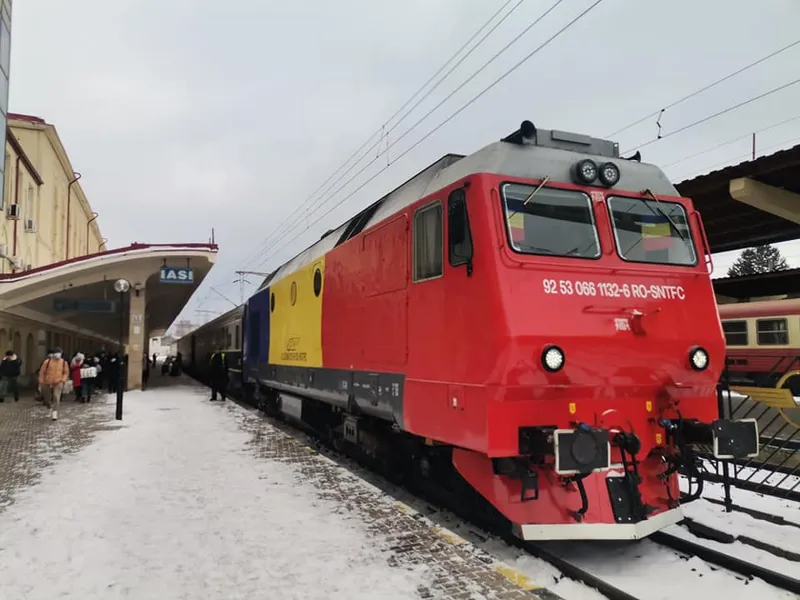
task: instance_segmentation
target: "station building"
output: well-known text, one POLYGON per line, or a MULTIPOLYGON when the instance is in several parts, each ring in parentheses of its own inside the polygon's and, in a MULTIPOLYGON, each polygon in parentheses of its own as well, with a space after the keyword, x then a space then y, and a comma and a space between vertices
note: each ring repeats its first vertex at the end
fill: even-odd
POLYGON ((2 202, 0 214, 0 353, 12 349, 23 359, 23 385, 33 385, 35 373, 49 347, 60 346, 68 358, 75 352, 122 351, 128 355, 127 389, 138 389, 141 385, 143 361, 151 338, 162 336, 216 262, 217 247, 213 244, 178 243, 130 245, 109 250, 101 231, 99 214, 93 210, 54 125, 39 117, 9 113, 7 121, 2 202), (124 279, 125 290, 119 293, 114 284, 124 279))

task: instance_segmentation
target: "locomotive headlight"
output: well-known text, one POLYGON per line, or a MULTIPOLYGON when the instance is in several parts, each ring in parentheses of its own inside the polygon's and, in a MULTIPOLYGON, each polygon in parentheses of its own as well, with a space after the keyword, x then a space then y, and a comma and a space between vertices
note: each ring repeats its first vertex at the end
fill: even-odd
POLYGON ((617 184, 620 178, 620 171, 616 164, 609 162, 599 165, 599 178, 603 185, 607 187, 612 187, 617 184))
POLYGON ((541 360, 544 368, 548 371, 553 373, 558 371, 564 366, 565 358, 563 351, 556 346, 549 346, 543 351, 541 360))
POLYGON ((707 352, 702 347, 695 347, 690 352, 689 357, 692 368, 698 371, 701 371, 707 368, 709 363, 709 357, 707 352))
POLYGON ((574 176, 577 181, 577 183, 587 185, 592 183, 598 178, 598 168, 595 162, 590 159, 584 159, 575 164, 574 170, 574 176))

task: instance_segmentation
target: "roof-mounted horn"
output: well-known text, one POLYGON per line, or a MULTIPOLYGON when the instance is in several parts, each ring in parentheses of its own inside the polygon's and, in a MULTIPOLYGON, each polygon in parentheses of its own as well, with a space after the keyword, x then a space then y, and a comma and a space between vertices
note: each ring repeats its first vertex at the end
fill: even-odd
POLYGON ((535 126, 530 120, 526 120, 521 123, 520 128, 504 138, 501 141, 519 145, 532 144, 536 144, 538 132, 535 126))

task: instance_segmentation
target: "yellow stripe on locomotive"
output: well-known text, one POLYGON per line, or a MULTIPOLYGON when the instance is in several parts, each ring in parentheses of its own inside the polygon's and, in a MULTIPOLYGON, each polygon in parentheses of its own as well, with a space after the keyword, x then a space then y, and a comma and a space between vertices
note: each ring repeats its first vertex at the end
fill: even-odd
POLYGON ((324 278, 325 262, 323 257, 313 263, 303 267, 270 285, 270 293, 274 295, 274 309, 270 313, 270 337, 269 364, 285 366, 323 367, 321 330, 322 326, 322 294, 324 278))

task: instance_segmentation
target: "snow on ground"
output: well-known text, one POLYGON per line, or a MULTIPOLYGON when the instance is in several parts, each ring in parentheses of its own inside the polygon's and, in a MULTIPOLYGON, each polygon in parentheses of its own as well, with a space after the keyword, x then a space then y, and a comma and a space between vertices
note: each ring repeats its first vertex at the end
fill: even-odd
MULTIPOLYGON (((700 523, 734 536, 746 536, 755 540, 762 541, 800 555, 800 528, 788 525, 779 525, 753 517, 745 513, 734 511, 727 513, 724 507, 711 503, 700 500, 683 505, 683 511, 686 516, 700 523)), ((800 513, 800 506, 795 509, 800 513)))
POLYGON ((248 438, 229 411, 214 410, 192 387, 127 393, 125 418, 119 428, 99 433, 92 445, 46 469, 39 484, 17 494, 16 502, 0 515, 0 565, 0 598, 35 600, 113 598, 140 599, 250 599, 254 598, 307 599, 410 598, 425 580, 424 572, 388 567, 386 554, 379 551, 382 540, 369 535, 361 522, 319 497, 312 488, 298 484, 290 466, 254 457, 246 446, 248 438))
MULTIPOLYGON (((797 503, 785 498, 778 498, 732 487, 731 496, 733 503, 742 507, 781 517, 790 522, 800 525, 800 507, 797 503)), ((723 484, 704 482, 703 496, 717 500, 724 500, 725 496, 723 484)), ((680 486, 682 492, 688 491, 688 482, 681 477, 680 486)))
MULTIPOLYGON (((754 580, 747 584, 731 573, 717 568, 695 557, 687 560, 672 550, 646 539, 634 542, 600 542, 596 541, 576 542, 550 542, 545 546, 563 558, 624 591, 642 600, 673 600, 677 598, 724 598, 728 600, 797 600, 794 594, 780 590, 760 580, 754 580)), ((484 549, 493 553, 523 574, 533 565, 531 557, 520 552, 515 556, 507 555, 508 551, 494 539, 484 544, 484 549)), ((563 591, 556 587, 552 589, 568 600, 582 600, 580 596, 572 596, 567 588, 563 591)), ((798 563, 789 563, 795 568, 798 563)))

